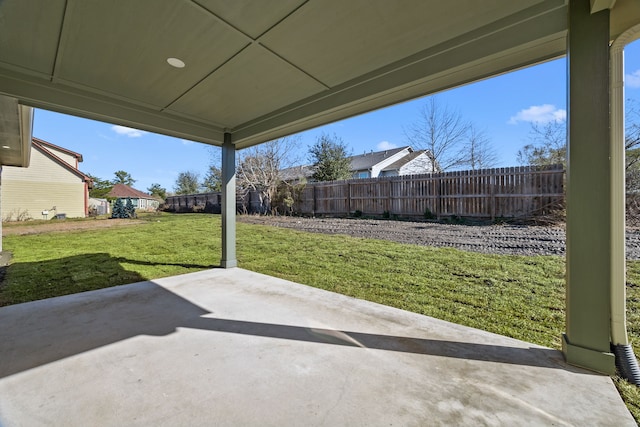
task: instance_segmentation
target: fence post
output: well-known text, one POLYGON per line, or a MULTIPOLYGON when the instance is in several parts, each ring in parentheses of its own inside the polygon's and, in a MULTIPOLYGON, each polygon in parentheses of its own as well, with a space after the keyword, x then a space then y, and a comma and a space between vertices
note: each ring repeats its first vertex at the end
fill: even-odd
POLYGON ((496 199, 495 191, 496 183, 495 185, 496 177, 496 176, 493 172, 489 177, 490 200, 490 212, 491 220, 495 222, 496 204, 496 199))
POLYGON ((441 218, 441 189, 443 174, 439 173, 437 178, 438 178, 434 185, 436 192, 436 217, 439 221, 441 218))
MULTIPOLYGON (((416 176, 386 177, 336 183, 313 183, 305 191, 306 212, 315 216, 319 214, 349 214, 356 209, 368 213, 375 213, 381 209, 397 215, 415 216, 424 214, 427 205, 436 218, 441 219, 446 213, 464 216, 479 216, 493 220, 503 216, 507 217, 531 213, 533 206, 531 202, 532 197, 556 197, 555 193, 559 190, 561 199, 563 172, 558 173, 560 181, 554 181, 554 189, 530 185, 535 176, 551 173, 544 170, 540 171, 536 168, 504 168, 485 169, 478 171, 459 171, 416 176)), ((246 194, 245 199, 250 209, 254 208, 255 194, 246 194)), ((175 202, 178 205, 189 201, 184 197, 176 197, 175 202)))
POLYGON ((315 184, 313 185, 312 186, 312 194, 313 198, 312 203, 312 216, 316 216, 317 205, 316 194, 316 190, 317 186, 315 184))

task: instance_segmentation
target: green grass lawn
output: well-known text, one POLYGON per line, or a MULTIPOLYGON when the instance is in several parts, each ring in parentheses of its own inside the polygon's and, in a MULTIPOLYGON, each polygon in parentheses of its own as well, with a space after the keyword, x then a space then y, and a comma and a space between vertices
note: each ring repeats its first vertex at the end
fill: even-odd
MULTIPOLYGON (((543 257, 488 255, 449 249, 440 249, 344 236, 306 233, 287 229, 237 223, 239 267, 324 289, 559 349, 564 328, 564 258, 555 256, 543 257)), ((84 231, 4 237, 4 249, 13 252, 14 257, 0 289, 0 306, 202 270, 219 264, 220 256, 220 217, 216 215, 194 214, 144 216, 145 222, 137 226, 84 231)), ((640 262, 629 262, 628 311, 630 331, 636 354, 640 354, 640 262)), ((637 387, 616 378, 616 383, 634 417, 640 420, 640 394, 637 387)))

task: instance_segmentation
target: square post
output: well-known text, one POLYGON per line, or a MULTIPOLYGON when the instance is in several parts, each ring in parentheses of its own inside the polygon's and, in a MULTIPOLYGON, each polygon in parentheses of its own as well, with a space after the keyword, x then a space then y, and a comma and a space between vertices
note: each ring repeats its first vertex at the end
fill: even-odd
POLYGON ((236 150, 232 142, 230 133, 225 133, 222 148, 222 163, 221 167, 222 179, 222 196, 221 205, 222 221, 222 250, 221 267, 226 268, 237 267, 236 248, 236 179, 235 158, 236 150))
POLYGON ((612 260, 610 256, 612 248, 611 181, 609 91, 609 9, 591 14, 589 0, 569 0, 568 77, 567 218, 567 268, 566 333, 563 337, 563 352, 568 363, 608 374, 615 373, 614 357, 610 350, 610 299, 612 260))
POLYGON ((0 254, 2 254, 3 250, 2 230, 2 209, 1 190, 1 181, 2 169, 2 165, 0 165, 0 254))

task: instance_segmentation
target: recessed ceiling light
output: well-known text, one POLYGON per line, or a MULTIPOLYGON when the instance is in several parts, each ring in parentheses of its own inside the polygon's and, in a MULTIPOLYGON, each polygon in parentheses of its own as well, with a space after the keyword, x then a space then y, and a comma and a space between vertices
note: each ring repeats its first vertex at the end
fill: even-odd
POLYGON ((2 148, 5 149, 10 149, 11 147, 7 145, 3 145, 2 148))
POLYGON ((171 57, 169 58, 167 58, 167 63, 172 66, 176 68, 184 68, 186 64, 181 60, 177 58, 171 57))

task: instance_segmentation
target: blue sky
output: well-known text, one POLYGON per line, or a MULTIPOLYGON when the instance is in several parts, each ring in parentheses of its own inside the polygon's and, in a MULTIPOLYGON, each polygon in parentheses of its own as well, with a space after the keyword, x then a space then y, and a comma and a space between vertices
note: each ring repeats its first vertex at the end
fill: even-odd
MULTIPOLYGON (((82 154, 84 159, 79 168, 84 172, 105 179, 112 179, 116 170, 128 171, 136 181, 134 187, 144 192, 153 183, 158 183, 169 191, 173 190, 176 178, 181 171, 195 171, 203 177, 214 158, 215 148, 202 144, 36 109, 33 136, 82 154)), ((462 117, 472 122, 488 136, 498 155, 499 162, 496 166, 517 166, 516 154, 528 141, 532 121, 542 123, 564 117, 566 106, 566 63, 564 58, 450 90, 437 95, 439 103, 459 112, 462 117)), ((420 107, 426 102, 422 98, 297 134, 300 142, 298 157, 301 162, 306 162, 308 149, 322 133, 335 134, 343 140, 354 154, 409 145, 405 132, 411 124, 417 121, 420 107)), ((626 97, 640 101, 640 41, 636 41, 625 48, 626 97)))

